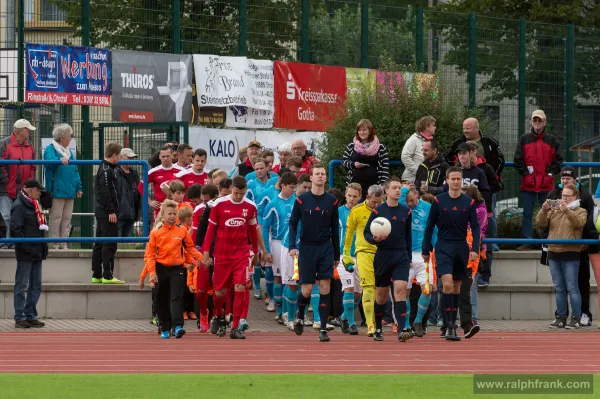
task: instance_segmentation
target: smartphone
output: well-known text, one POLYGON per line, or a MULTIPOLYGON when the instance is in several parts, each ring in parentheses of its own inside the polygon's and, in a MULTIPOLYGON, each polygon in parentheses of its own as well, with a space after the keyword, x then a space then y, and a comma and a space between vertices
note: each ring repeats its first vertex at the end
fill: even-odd
POLYGON ((549 200, 549 203, 551 207, 558 207, 560 204, 560 200, 549 200))

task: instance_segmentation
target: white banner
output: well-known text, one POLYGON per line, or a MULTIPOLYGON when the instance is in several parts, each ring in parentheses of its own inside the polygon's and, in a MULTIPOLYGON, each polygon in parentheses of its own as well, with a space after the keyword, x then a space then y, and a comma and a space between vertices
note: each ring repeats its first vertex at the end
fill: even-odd
POLYGON ((231 106, 226 108, 226 126, 230 127, 259 129, 262 128, 273 128, 273 119, 274 115, 273 111, 260 109, 237 106, 231 106))
POLYGON ((233 105, 274 111, 274 93, 273 62, 268 60, 254 60, 243 57, 222 57, 214 55, 197 55, 193 55, 196 86, 199 106, 229 106, 233 105))
POLYGON ((295 139, 303 139, 306 144, 309 151, 316 152, 316 145, 324 133, 320 132, 297 132, 299 133, 257 130, 246 130, 218 129, 199 127, 189 127, 189 143, 194 149, 201 148, 206 149, 208 156, 206 167, 207 171, 217 168, 222 169, 228 172, 235 168, 236 165, 240 163, 239 156, 239 149, 246 146, 253 140, 259 141, 262 145, 264 149, 269 149, 273 151, 275 155, 275 165, 278 161, 277 147, 284 143, 290 143, 295 139))

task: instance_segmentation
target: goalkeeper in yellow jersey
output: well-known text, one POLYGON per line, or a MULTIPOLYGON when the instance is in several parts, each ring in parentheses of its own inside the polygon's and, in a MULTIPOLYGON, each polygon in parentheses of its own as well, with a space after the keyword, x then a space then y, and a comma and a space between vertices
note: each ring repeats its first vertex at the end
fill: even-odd
POLYGON ((373 209, 382 203, 384 199, 384 193, 383 188, 379 185, 373 185, 369 187, 365 201, 354 207, 350 212, 347 219, 346 230, 342 259, 344 267, 348 271, 353 270, 357 274, 363 291, 362 298, 362 303, 368 328, 368 336, 373 337, 375 330, 374 308, 375 292, 375 278, 373 262, 377 247, 367 242, 364 237, 364 230, 373 209), (353 242, 355 242, 355 249, 356 261, 351 255, 351 250, 353 242))

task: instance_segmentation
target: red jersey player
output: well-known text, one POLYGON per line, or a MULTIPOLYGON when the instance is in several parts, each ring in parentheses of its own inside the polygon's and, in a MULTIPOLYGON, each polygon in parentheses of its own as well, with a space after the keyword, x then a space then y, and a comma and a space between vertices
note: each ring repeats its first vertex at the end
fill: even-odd
MULTIPOLYGON (((172 162, 172 150, 169 146, 164 146, 159 153, 161 164, 148 172, 148 184, 152 184, 155 200, 148 199, 149 204, 155 211, 155 216, 157 215, 163 201, 166 199, 169 192, 169 182, 176 179, 175 175, 183 170, 180 167, 172 162)), ((138 190, 143 197, 143 184, 141 181, 138 186, 138 190)))
MULTIPOLYGON (((203 170, 205 166, 207 161, 207 152, 203 149, 197 149, 193 155, 193 160, 192 167, 184 170, 176 174, 176 178, 184 183, 185 187, 187 188, 194 184, 199 184, 203 186, 205 185, 208 179, 208 173, 203 170)), ((186 201, 188 199, 183 199, 186 201)))
POLYGON ((244 335, 238 328, 240 318, 244 309, 246 286, 248 281, 250 249, 254 254, 258 254, 257 220, 257 209, 254 203, 245 198, 247 189, 245 177, 237 176, 232 180, 232 191, 231 195, 216 200, 211 210, 208 229, 202 246, 206 251, 202 260, 202 265, 208 265, 210 260, 210 250, 213 240, 216 240, 213 253, 214 259, 213 284, 215 292, 214 301, 215 317, 211 322, 211 332, 222 338, 226 333, 226 323, 223 313, 223 305, 228 286, 233 281, 235 294, 233 309, 233 320, 230 339, 245 339, 244 335), (251 248, 247 243, 251 242, 251 248))

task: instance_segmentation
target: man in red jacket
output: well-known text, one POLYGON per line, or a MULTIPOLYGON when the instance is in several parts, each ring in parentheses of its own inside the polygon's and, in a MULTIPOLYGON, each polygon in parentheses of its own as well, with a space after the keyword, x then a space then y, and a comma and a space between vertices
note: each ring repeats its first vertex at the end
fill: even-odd
MULTIPOLYGON (((546 116, 543 110, 535 110, 532 115, 531 132, 525 134, 521 137, 515 152, 514 161, 515 168, 522 177, 521 192, 523 211, 522 236, 531 240, 533 231, 532 220, 536 199, 542 204, 546 199, 548 193, 554 189, 554 176, 560 173, 563 160, 560 153, 560 144, 555 136, 545 132, 546 116)), ((517 251, 534 250, 533 246, 526 244, 518 247, 517 251)))
MULTIPOLYGON (((10 213, 12 205, 18 194, 21 190, 24 182, 34 177, 36 165, 23 165, 12 164, 0 166, 0 212, 8 227, 10 224, 10 213)), ((37 130, 30 122, 24 119, 19 119, 14 124, 12 134, 0 141, 0 155, 3 160, 35 160, 35 151, 33 146, 29 140, 30 132, 37 130)), ((13 248, 12 244, 0 246, 6 248, 13 248)), ((11 234, 8 232, 7 237, 11 234)))

